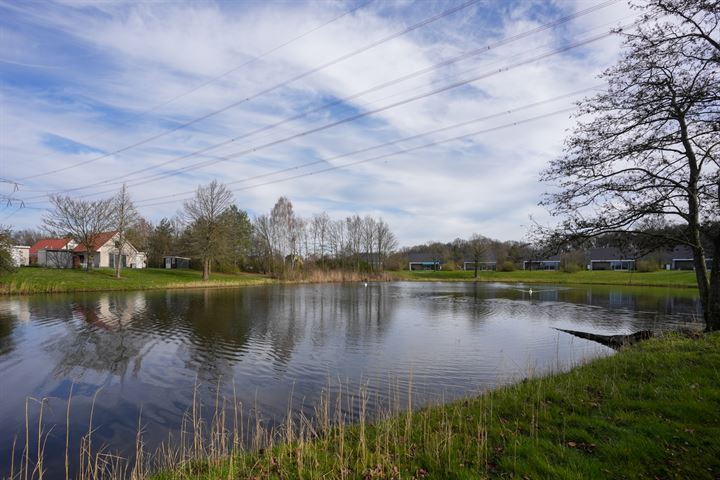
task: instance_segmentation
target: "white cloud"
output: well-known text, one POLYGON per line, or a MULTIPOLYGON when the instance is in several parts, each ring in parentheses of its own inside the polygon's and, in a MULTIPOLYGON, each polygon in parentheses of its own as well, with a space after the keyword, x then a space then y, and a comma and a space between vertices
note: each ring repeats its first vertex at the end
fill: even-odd
MULTIPOLYGON (((78 187, 133 172, 274 123, 335 98, 343 98, 478 47, 524 31, 580 8, 576 3, 542 4, 553 11, 538 17, 538 4, 521 2, 514 8, 484 4, 431 24, 251 100, 242 100, 401 29, 432 12, 418 11, 417 4, 364 7, 257 61, 251 59, 341 13, 342 4, 329 11, 326 4, 275 4, 247 9, 228 4, 74 3, 67 5, 10 4, 0 26, 5 34, 0 59, 62 68, 38 68, 0 62, 3 77, 13 80, 3 84, 0 138, 0 177, 18 178, 92 159, 97 154, 64 152, 46 144, 49 133, 110 152, 236 102, 240 105, 148 143, 78 168, 24 182, 19 195, 32 202, 36 192, 78 187), (182 94, 247 61, 248 65, 187 95, 182 94), (180 94, 184 96, 145 115, 137 115, 180 94)), ((305 216, 325 207, 333 217, 351 213, 384 215, 405 244, 435 239, 448 240, 476 232, 505 239, 523 237, 529 214, 544 216, 536 205, 547 186, 538 184, 538 173, 550 158, 559 155, 566 129, 572 125, 565 114, 380 161, 240 191, 235 195, 239 205, 254 212, 267 211, 281 194, 290 197, 305 216)), ((531 103, 597 84, 596 75, 616 59, 619 41, 612 38, 504 72, 343 125, 182 174, 135 186, 132 180, 149 177, 155 170, 131 177, 131 192, 138 200, 187 191, 214 177, 229 182, 329 157, 531 103)), ((208 152, 212 156, 223 156, 304 131, 353 114, 386 105, 464 79, 487 73, 606 29, 630 13, 618 3, 559 27, 381 90, 208 152)), ((570 99, 361 155, 329 161, 336 165, 525 118, 569 106, 570 99)), ((38 225, 41 211, 27 209, 9 219, 19 228, 38 225)), ((176 213, 179 202, 140 208, 152 220, 176 213)), ((161 171, 209 160, 209 156, 176 160, 161 171)), ((234 185, 238 188, 304 172, 299 171, 234 185)), ((77 193, 107 190, 107 185, 77 193)), ((0 219, 14 210, 0 210, 0 219)))

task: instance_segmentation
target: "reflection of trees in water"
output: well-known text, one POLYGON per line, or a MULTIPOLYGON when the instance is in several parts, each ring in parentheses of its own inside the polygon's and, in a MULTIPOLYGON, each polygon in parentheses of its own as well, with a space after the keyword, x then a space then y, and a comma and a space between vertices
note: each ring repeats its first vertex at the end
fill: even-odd
POLYGON ((390 293, 385 285, 380 284, 367 287, 356 287, 352 284, 348 286, 338 286, 332 291, 333 295, 341 297, 342 302, 332 301, 333 309, 331 315, 335 318, 343 318, 347 315, 346 339, 347 343, 354 345, 366 343, 378 343, 389 329, 393 316, 393 312, 396 308, 398 299, 390 293))
POLYGON ((232 367, 247 349, 251 317, 245 291, 241 288, 232 290, 207 290, 168 295, 165 300, 166 310, 176 323, 175 327, 184 330, 176 333, 184 337, 180 349, 187 353, 186 368, 197 373, 198 381, 214 383, 221 379, 232 378, 232 367))
POLYGON ((145 315, 144 295, 140 292, 135 294, 108 294, 100 296, 89 296, 78 298, 70 306, 71 316, 65 316, 67 328, 64 336, 59 337, 49 344, 47 348, 53 355, 60 355, 53 373, 57 375, 67 375, 75 368, 88 369, 103 373, 124 377, 131 363, 135 374, 140 370, 143 348, 152 339, 133 324, 145 315))
POLYGON ((10 353, 14 348, 14 343, 12 337, 13 328, 17 318, 8 312, 0 312, 0 356, 10 353))
POLYGON ((268 286, 252 289, 206 290, 171 294, 166 298, 148 297, 148 309, 152 311, 156 321, 166 324, 168 328, 181 328, 188 337, 181 347, 187 354, 186 367, 197 372, 200 381, 215 382, 221 378, 230 378, 234 364, 240 361, 243 355, 263 356, 275 365, 276 370, 286 370, 298 345, 309 338, 313 348, 323 348, 327 343, 344 335, 347 343, 374 341, 386 331, 395 301, 393 297, 384 294, 383 288, 346 286, 345 285, 303 285, 297 287, 268 286), (174 322, 179 326, 169 327, 174 322))

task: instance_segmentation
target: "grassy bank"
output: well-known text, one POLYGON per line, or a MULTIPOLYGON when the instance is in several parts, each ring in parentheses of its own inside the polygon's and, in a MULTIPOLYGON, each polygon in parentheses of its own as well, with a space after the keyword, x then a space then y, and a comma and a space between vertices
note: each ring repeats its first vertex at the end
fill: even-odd
POLYGON ((151 269, 122 269, 122 278, 118 279, 114 278, 114 270, 105 268, 91 271, 68 269, 20 268, 16 273, 0 276, 0 294, 25 294, 88 291, 143 290, 147 289, 204 287, 252 285, 273 282, 271 278, 260 275, 246 274, 236 275, 213 273, 209 282, 202 282, 201 272, 190 270, 151 269))
POLYGON ((23 294, 95 291, 136 290, 171 288, 185 288, 254 285, 279 281, 287 283, 310 283, 375 280, 436 281, 520 282, 525 283, 580 284, 695 288, 694 272, 684 271, 662 271, 645 273, 605 271, 583 271, 575 273, 547 271, 479 272, 477 280, 472 272, 460 271, 398 271, 372 276, 365 273, 334 271, 319 271, 306 272, 280 280, 257 274, 227 274, 213 273, 209 282, 202 282, 200 272, 188 270, 150 269, 123 269, 121 279, 115 279, 113 269, 96 269, 92 271, 37 268, 21 268, 16 273, 0 276, 0 294, 23 294))
POLYGON ((655 286, 697 288, 694 271, 667 271, 645 272, 611 271, 581 271, 573 273, 567 273, 559 271, 528 271, 520 270, 510 272, 482 271, 478 273, 478 278, 474 279, 474 272, 470 271, 402 271, 392 272, 393 277, 398 280, 417 281, 470 281, 569 284, 631 285, 638 286, 655 286))
POLYGON ((167 457, 174 466, 155 476, 155 480, 241 478, 532 478, 674 478, 713 479, 720 474, 720 333, 693 338, 676 335, 650 340, 620 353, 577 368, 568 373, 530 380, 461 402, 410 413, 398 413, 374 423, 364 422, 351 427, 338 425, 315 429, 309 425, 277 431, 283 443, 263 446, 259 453, 234 453, 231 461, 214 452, 222 452, 221 439, 201 449, 198 458, 167 457))

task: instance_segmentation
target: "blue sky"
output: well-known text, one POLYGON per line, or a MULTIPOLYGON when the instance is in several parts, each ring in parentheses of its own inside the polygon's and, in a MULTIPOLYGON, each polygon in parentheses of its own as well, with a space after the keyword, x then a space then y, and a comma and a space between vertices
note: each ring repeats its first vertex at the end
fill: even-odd
POLYGON ((632 21, 632 13, 623 2, 615 2, 573 20, 442 67, 432 67, 448 59, 522 33, 562 17, 598 5, 601 1, 482 1, 355 55, 348 54, 464 2, 399 1, 225 2, 138 2, 77 0, 48 2, 0 2, 0 177, 18 182, 18 192, 10 183, 0 183, 1 193, 13 196, 11 205, 0 205, 0 223, 19 228, 39 227, 49 193, 65 191, 86 198, 100 198, 126 182, 142 214, 154 222, 177 213, 185 197, 199 184, 215 179, 232 184, 237 205, 255 215, 269 210, 280 195, 289 196, 299 214, 307 216, 325 210, 334 218, 358 213, 385 217, 403 244, 470 236, 473 232, 501 239, 523 239, 531 215, 542 222, 548 216, 537 204, 543 191, 552 187, 538 182, 538 173, 549 160, 561 154, 563 139, 572 122, 567 111, 555 114, 582 97, 583 93, 514 113, 519 107, 601 84, 596 76, 617 58, 620 41, 612 36, 538 61, 535 57, 632 21), (552 113, 541 119, 418 150, 299 178, 291 177, 514 122, 552 113), (496 117, 352 156, 343 154, 509 110, 496 117), (377 109, 381 111, 307 135, 301 133, 377 109), (336 104, 249 136, 252 132, 338 100, 336 104), (474 77, 479 79, 434 95, 425 94, 474 77), (423 68, 429 71, 401 82, 393 81, 423 68), (349 58, 324 68, 317 67, 342 56, 349 58), (392 85, 357 95, 387 82, 392 85), (293 169, 313 161, 314 166, 293 169))

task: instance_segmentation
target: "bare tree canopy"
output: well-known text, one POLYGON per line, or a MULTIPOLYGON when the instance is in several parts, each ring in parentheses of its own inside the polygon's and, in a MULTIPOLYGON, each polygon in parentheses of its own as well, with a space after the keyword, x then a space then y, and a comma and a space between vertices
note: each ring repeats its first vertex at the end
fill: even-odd
POLYGON ((114 200, 114 229, 116 232, 116 240, 115 245, 116 251, 116 255, 114 259, 116 279, 121 277, 122 260, 123 254, 129 243, 128 236, 131 230, 138 222, 140 217, 130 197, 129 193, 125 184, 124 184, 114 200))
POLYGON ((543 202, 553 214, 563 219, 557 229, 543 232, 548 238, 562 241, 584 239, 609 233, 650 236, 666 245, 687 245, 692 249, 700 296, 708 329, 720 329, 720 176, 718 153, 720 145, 720 47, 717 40, 720 28, 720 4, 716 1, 692 0, 654 0, 643 6, 644 16, 631 33, 623 32, 625 52, 617 64, 602 74, 608 85, 606 90, 581 102, 576 125, 567 139, 564 156, 551 162, 541 177, 559 188, 546 196, 543 202), (679 230, 648 230, 645 225, 656 219, 684 227, 679 230), (709 277, 706 260, 710 255, 714 259, 712 271, 709 277), (705 252, 704 243, 712 245, 712 252, 705 252))
POLYGON ((184 207, 185 216, 189 224, 192 247, 196 255, 203 261, 203 280, 209 279, 212 260, 218 255, 222 247, 224 232, 223 213, 232 205, 233 199, 232 194, 225 185, 214 180, 210 183, 197 188, 194 199, 185 202, 184 207))
POLYGON ((474 264, 474 277, 477 278, 479 265, 490 250, 491 244, 491 240, 479 234, 473 234, 468 243, 470 254, 474 264))
POLYGON ((71 238, 80 245, 84 247, 87 256, 86 267, 90 271, 94 262, 94 246, 101 233, 113 229, 115 217, 114 199, 94 200, 82 200, 60 195, 52 195, 49 199, 54 208, 43 217, 43 222, 47 230, 58 236, 71 238))

